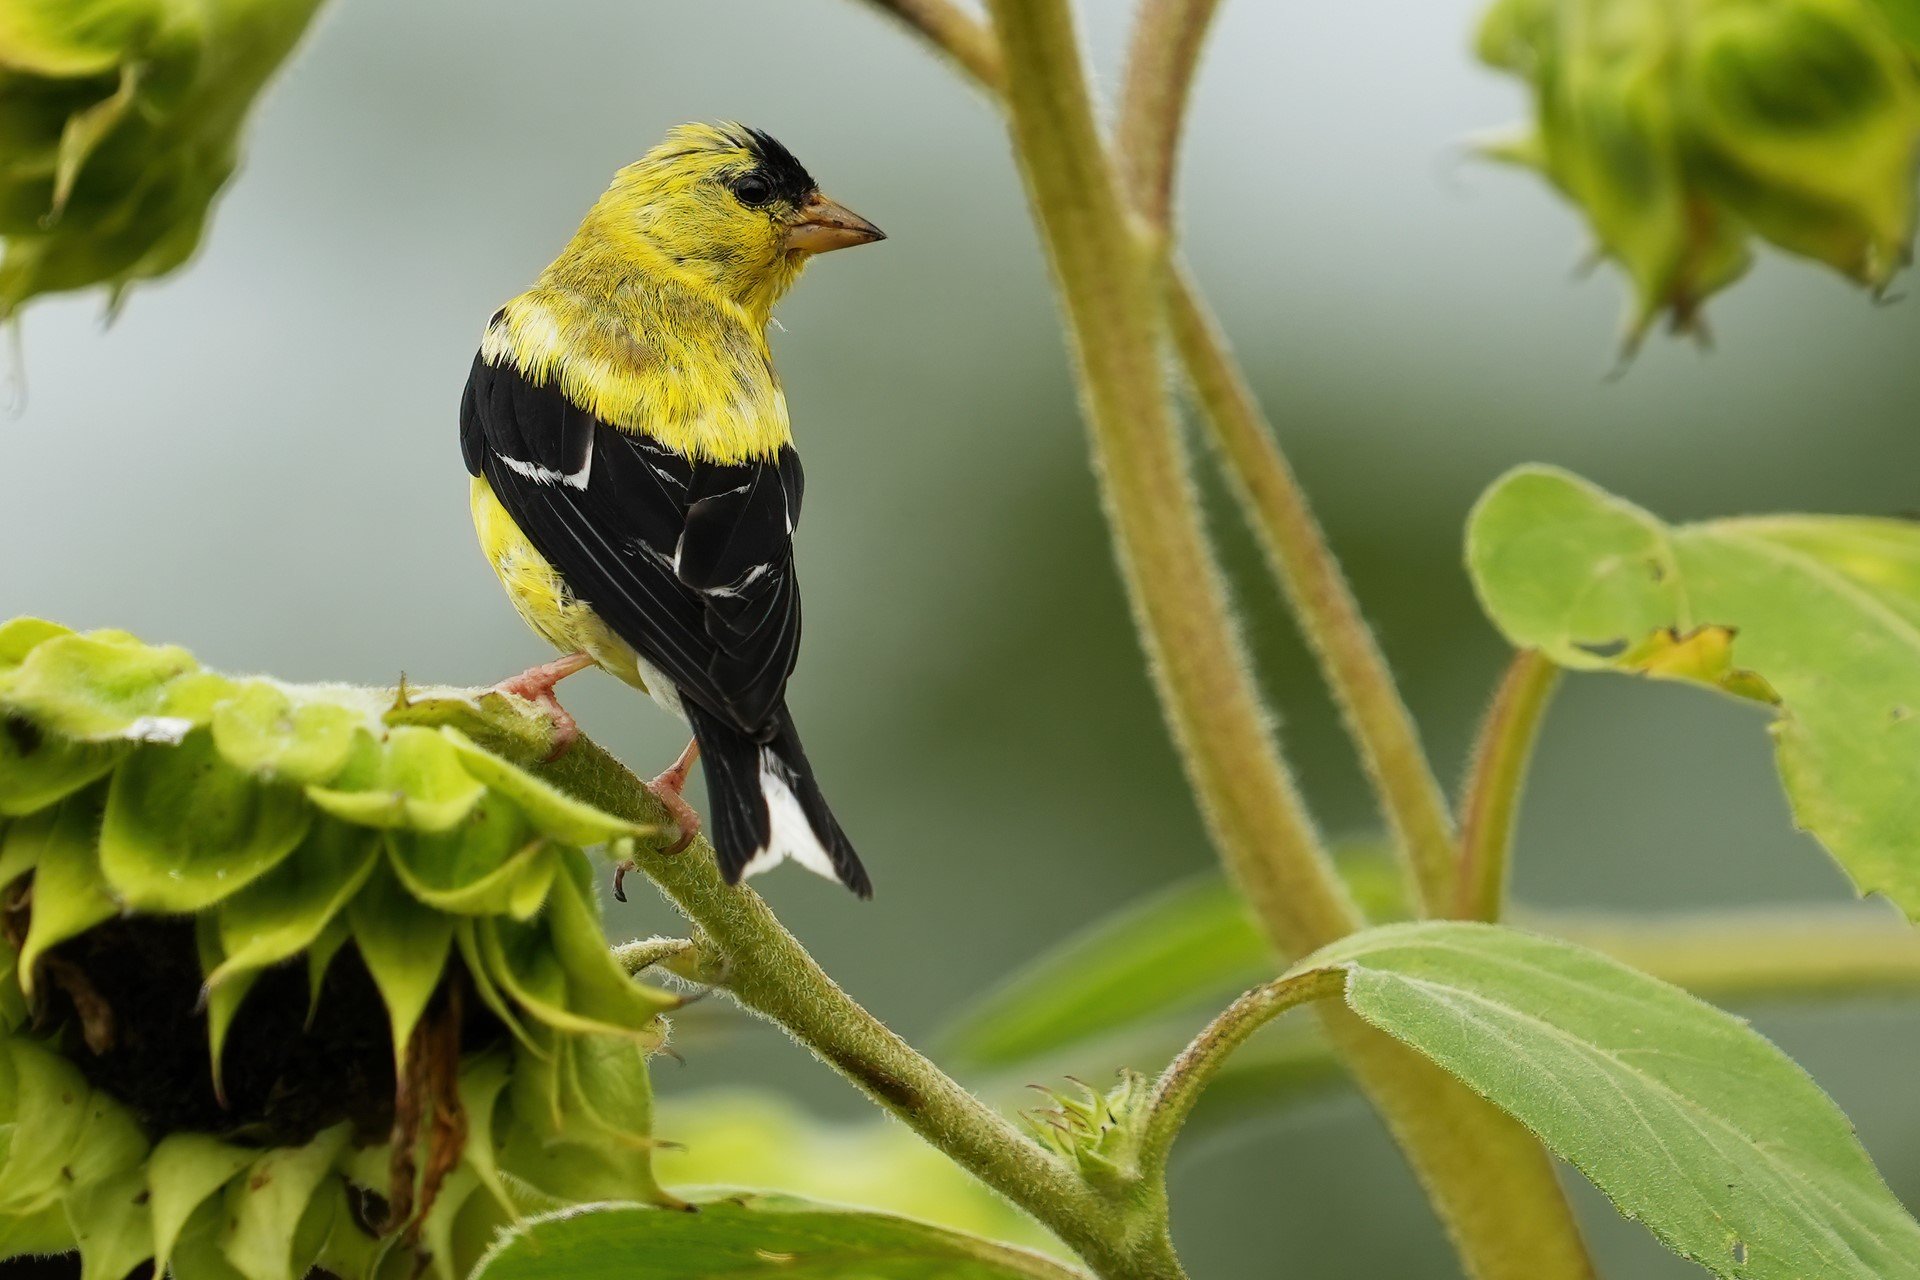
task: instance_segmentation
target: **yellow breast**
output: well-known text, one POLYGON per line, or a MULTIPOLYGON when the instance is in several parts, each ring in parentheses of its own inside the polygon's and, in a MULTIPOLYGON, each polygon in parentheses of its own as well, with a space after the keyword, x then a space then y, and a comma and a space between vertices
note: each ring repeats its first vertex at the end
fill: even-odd
POLYGON ((485 478, 476 476, 471 480, 470 507, 481 548, 519 613, 534 631, 564 653, 583 652, 626 683, 648 690, 632 649, 585 604, 576 597, 548 560, 531 544, 496 497, 485 478))

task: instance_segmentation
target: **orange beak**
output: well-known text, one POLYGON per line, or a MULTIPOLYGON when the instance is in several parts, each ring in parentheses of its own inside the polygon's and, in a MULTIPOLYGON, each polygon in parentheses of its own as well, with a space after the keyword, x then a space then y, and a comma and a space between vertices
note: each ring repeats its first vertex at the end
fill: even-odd
POLYGON ((790 228, 785 243, 788 250, 817 254, 885 239, 885 234, 879 228, 840 204, 815 192, 798 211, 798 219, 790 228))

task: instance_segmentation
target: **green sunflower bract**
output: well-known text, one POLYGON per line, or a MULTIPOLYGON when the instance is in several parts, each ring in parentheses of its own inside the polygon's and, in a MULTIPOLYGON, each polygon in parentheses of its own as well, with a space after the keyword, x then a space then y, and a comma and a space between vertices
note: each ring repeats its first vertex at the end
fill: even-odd
POLYGON ((494 693, 290 685, 205 672, 183 650, 26 619, 0 625, 0 1257, 78 1250, 87 1280, 116 1280, 147 1259, 195 1280, 296 1280, 317 1266, 345 1280, 411 1276, 424 1259, 445 1280, 469 1270, 496 1229, 525 1212, 604 1198, 672 1203, 653 1178, 647 1055, 662 1044, 671 996, 631 980, 608 952, 585 848, 645 832, 557 791, 513 762, 543 754, 547 727, 521 703, 494 693))
POLYGON ((1522 132, 1489 145, 1487 153, 1538 170, 1584 211, 1601 252, 1623 268, 1634 289, 1627 322, 1630 347, 1664 311, 1678 332, 1698 328, 1700 303, 1747 271, 1754 238, 1818 261, 1871 288, 1881 290, 1908 260, 1914 228, 1916 159, 1920 159, 1920 80, 1913 48, 1873 0, 1497 0, 1481 23, 1477 47, 1484 62, 1525 79, 1533 91, 1534 119, 1522 132))
POLYGON ((163 275, 182 263, 198 245, 211 203, 237 164, 239 133, 256 94, 303 33, 320 0, 0 0, 0 236, 7 244, 0 266, 0 319, 35 294, 107 284, 116 300, 132 282, 163 275))

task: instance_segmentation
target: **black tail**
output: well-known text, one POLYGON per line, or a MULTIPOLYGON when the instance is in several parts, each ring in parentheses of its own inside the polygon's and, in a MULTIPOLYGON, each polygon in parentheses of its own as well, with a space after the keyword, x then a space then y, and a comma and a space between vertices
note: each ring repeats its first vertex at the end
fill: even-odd
POLYGON ((730 885, 790 858, 819 873, 837 879, 862 899, 871 897, 872 885, 853 847, 829 809, 785 706, 776 712, 774 735, 764 743, 748 737, 728 722, 689 703, 684 707, 699 745, 708 792, 708 829, 724 877, 730 885))

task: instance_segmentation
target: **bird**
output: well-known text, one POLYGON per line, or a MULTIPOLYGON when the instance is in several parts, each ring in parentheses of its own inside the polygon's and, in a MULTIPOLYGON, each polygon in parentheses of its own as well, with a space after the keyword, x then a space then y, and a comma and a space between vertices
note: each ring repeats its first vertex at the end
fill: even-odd
POLYGON ((579 734, 553 690, 561 679, 594 664, 643 692, 691 728, 687 751, 648 784, 680 826, 670 852, 686 848, 702 824, 681 793, 697 759, 707 780, 710 837, 723 878, 732 885, 790 859, 869 898, 871 879, 824 797, 785 700, 802 633, 793 539, 801 508, 804 477, 766 333, 775 307, 815 255, 885 239, 879 227, 825 196, 799 159, 767 132, 731 122, 681 124, 639 160, 621 169, 538 280, 491 316, 471 368, 458 415, 473 519, 481 547, 524 621, 563 654, 495 687, 543 705, 554 723, 556 755, 579 734))

